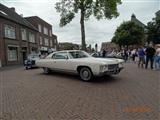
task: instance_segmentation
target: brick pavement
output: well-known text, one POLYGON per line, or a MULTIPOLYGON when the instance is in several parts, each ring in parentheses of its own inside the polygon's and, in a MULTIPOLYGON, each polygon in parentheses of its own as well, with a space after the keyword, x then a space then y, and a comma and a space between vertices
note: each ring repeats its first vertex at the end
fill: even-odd
POLYGON ((160 119, 158 111, 159 104, 159 97, 160 89, 159 85, 160 75, 158 71, 146 70, 141 68, 137 68, 134 63, 127 63, 126 68, 118 75, 110 77, 95 78, 94 82, 88 82, 90 83, 83 82, 76 76, 54 73, 50 75, 44 75, 41 69, 34 69, 26 71, 24 68, 20 67, 14 69, 8 70, 8 68, 0 71, 0 120, 156 120, 160 119))

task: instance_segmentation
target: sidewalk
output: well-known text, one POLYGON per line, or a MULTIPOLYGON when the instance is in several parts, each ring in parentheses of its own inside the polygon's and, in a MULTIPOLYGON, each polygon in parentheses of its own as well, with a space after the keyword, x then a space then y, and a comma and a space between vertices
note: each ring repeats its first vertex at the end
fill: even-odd
POLYGON ((18 68, 23 67, 23 65, 12 65, 8 66, 0 67, 0 73, 2 71, 15 69, 18 68))

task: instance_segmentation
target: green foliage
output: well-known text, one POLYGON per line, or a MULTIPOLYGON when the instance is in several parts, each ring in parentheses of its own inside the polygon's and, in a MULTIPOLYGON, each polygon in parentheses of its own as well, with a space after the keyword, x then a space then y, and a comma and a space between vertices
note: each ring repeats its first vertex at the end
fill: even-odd
POLYGON ((121 0, 60 0, 60 1, 56 3, 56 7, 55 7, 58 13, 59 11, 60 15, 60 26, 62 27, 66 25, 72 21, 75 16, 75 14, 80 13, 81 18, 80 18, 82 41, 82 49, 84 49, 86 44, 85 43, 85 32, 84 21, 89 19, 91 15, 95 16, 95 18, 99 20, 102 19, 113 19, 111 18, 116 17, 120 14, 117 11, 117 5, 120 4, 121 4, 121 0))
POLYGON ((147 41, 150 42, 151 41, 155 44, 160 44, 160 16, 156 16, 152 21, 148 23, 147 28, 148 30, 147 35, 148 33, 147 41))
POLYGON ((64 50, 78 50, 79 48, 80 47, 76 44, 70 43, 64 43, 63 42, 64 50))
POLYGON ((98 20, 103 18, 107 19, 105 18, 109 19, 113 19, 111 18, 116 17, 120 14, 117 12, 117 4, 121 4, 121 0, 96 0, 96 1, 93 6, 93 11, 94 15, 98 20))
POLYGON ((123 22, 117 29, 115 33, 113 39, 112 37, 112 42, 113 42, 120 45, 120 46, 131 45, 138 45, 143 43, 144 37, 144 29, 141 27, 135 24, 134 22, 129 21, 127 22, 123 22))
POLYGON ((58 13, 59 11, 60 15, 60 26, 64 26, 72 21, 72 20, 75 16, 75 14, 79 12, 79 10, 84 12, 84 19, 87 20, 88 20, 91 15, 94 15, 98 20, 104 18, 110 19, 114 17, 116 17, 120 14, 117 11, 117 4, 121 4, 121 0, 60 0, 60 2, 57 2, 55 7, 58 13))

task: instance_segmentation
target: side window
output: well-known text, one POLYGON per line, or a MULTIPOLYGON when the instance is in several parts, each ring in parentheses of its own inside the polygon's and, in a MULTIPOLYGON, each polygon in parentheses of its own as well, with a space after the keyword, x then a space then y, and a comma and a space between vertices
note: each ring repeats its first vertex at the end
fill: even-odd
POLYGON ((57 53, 53 54, 52 58, 55 59, 66 59, 68 57, 66 52, 60 52, 62 53, 57 53))
POLYGON ((95 53, 91 56, 96 57, 97 57, 97 54, 95 53))

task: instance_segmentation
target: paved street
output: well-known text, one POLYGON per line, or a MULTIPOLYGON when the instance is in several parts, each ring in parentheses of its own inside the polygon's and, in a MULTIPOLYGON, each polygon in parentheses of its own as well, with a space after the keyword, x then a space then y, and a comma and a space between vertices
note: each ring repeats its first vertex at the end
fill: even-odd
POLYGON ((48 75, 43 74, 41 69, 26 70, 22 67, 13 67, 0 70, 0 94, 1 92, 0 101, 0 120, 156 120, 160 119, 160 115, 158 113, 159 100, 160 88, 160 75, 158 71, 146 70, 141 68, 137 68, 137 65, 131 63, 127 63, 125 69, 118 75, 110 77, 97 78, 92 82, 82 82, 77 75, 75 76, 55 73, 48 75))

